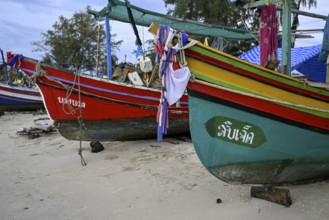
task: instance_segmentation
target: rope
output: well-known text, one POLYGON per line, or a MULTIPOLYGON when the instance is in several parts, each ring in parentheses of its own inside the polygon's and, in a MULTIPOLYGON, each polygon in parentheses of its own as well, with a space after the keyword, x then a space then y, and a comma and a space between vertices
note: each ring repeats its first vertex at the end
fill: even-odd
MULTIPOLYGON (((63 102, 62 105, 62 109, 65 114, 71 114, 73 115, 77 112, 75 111, 79 108, 74 109, 70 102, 68 101, 74 89, 74 85, 76 84, 76 79, 78 74, 75 73, 74 75, 74 79, 71 88, 70 86, 66 86, 66 88, 65 88, 67 92, 66 91, 66 95, 65 97, 67 101, 67 103, 63 102), (66 111, 65 106, 66 103, 67 105, 67 106, 69 110, 70 111, 66 111)), ((79 79, 79 76, 78 77, 79 79)))
POLYGON ((36 78, 40 77, 44 77, 48 79, 50 81, 55 82, 59 84, 64 88, 66 89, 70 86, 68 86, 57 80, 51 79, 53 78, 48 77, 48 73, 44 70, 43 70, 41 66, 41 62, 40 60, 36 66, 36 70, 34 75, 30 77, 31 79, 36 80, 36 78))
MULTIPOLYGON (((82 155, 82 128, 83 122, 82 113, 82 109, 81 104, 80 104, 78 108, 79 110, 79 115, 77 119, 78 119, 79 125, 79 153, 82 167, 83 166, 87 166, 87 164, 85 160, 82 155)), ((75 76, 77 75, 78 75, 78 95, 79 103, 81 103, 80 81, 80 73, 81 72, 77 71, 75 76)), ((72 92, 74 88, 74 83, 72 87, 72 89, 73 87, 72 92)), ((74 81, 75 83, 75 80, 74 81)))
MULTIPOLYGON (((37 65, 36 66, 36 71, 34 75, 30 77, 34 82, 36 82, 36 78, 40 77, 44 77, 50 81, 54 82, 61 85, 63 88, 67 90, 66 96, 66 100, 69 100, 70 95, 71 97, 72 92, 74 89, 74 85, 76 81, 77 75, 78 74, 75 74, 74 79, 73 86, 71 87, 57 80, 53 79, 50 77, 48 75, 47 71, 43 70, 41 66, 41 61, 38 61, 37 65)), ((63 112, 67 114, 75 114, 78 108, 74 109, 70 102, 64 103, 66 102, 63 102, 62 107, 63 112), (66 111, 64 107, 66 103, 69 110, 70 111, 66 111)))
POLYGON ((36 80, 36 78, 43 76, 47 77, 45 76, 47 76, 47 72, 46 71, 42 69, 41 65, 41 61, 38 61, 37 66, 36 64, 36 69, 35 74, 30 77, 31 79, 36 80))
MULTIPOLYGON (((70 100, 69 99, 74 89, 75 90, 74 86, 76 83, 76 79, 78 79, 78 97, 79 103, 81 103, 80 76, 79 72, 76 72, 74 78, 73 85, 70 87, 57 80, 55 80, 47 76, 47 72, 41 68, 41 61, 38 61, 37 65, 36 66, 36 73, 31 77, 34 81, 35 80, 39 77, 44 77, 50 81, 54 82, 61 85, 67 91, 66 96, 66 100, 70 100)), ((64 113, 69 114, 75 114, 77 109, 79 109, 80 114, 77 119, 79 123, 79 153, 81 161, 82 166, 86 166, 87 164, 84 159, 82 153, 82 127, 83 123, 82 114, 82 109, 81 104, 78 108, 74 109, 71 104, 67 101, 67 103, 63 102, 62 108, 64 113), (64 106, 66 103, 70 111, 68 112, 65 110, 64 106)))
MULTIPOLYGON (((82 108, 80 104, 79 107, 79 111, 80 115, 78 116, 79 128, 79 153, 81 161, 82 166, 86 166, 87 164, 84 159, 82 153, 82 127, 83 123, 82 112, 82 108)), ((81 103, 80 80, 80 74, 81 73, 77 72, 78 76, 78 97, 79 103, 81 103)), ((73 85, 72 88, 74 87, 73 85)))

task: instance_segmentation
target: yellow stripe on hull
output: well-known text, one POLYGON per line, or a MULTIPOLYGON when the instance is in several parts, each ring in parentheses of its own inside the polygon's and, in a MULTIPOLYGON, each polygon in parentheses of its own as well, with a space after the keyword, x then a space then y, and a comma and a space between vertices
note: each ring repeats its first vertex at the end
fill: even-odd
POLYGON ((236 88, 240 91, 246 92, 285 102, 292 103, 297 105, 301 105, 324 110, 329 111, 329 103, 324 102, 297 94, 269 85, 263 83, 232 72, 212 65, 198 60, 193 58, 188 57, 187 60, 191 72, 195 74, 197 78, 214 83, 217 82, 222 85, 226 85, 226 87, 231 87, 236 88))

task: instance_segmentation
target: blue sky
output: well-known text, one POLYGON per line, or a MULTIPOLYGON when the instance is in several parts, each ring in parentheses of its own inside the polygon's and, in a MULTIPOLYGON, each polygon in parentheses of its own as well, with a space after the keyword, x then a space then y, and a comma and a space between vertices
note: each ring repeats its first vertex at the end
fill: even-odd
MULTIPOLYGON (((19 53, 33 58, 40 59, 42 54, 32 51, 35 47, 30 43, 41 40, 41 33, 51 29, 53 24, 58 21, 58 17, 62 15, 67 18, 71 18, 75 12, 84 11, 88 5, 95 10, 100 10, 107 4, 107 0, 9 0, 0 0, 0 47, 4 52, 11 51, 15 53, 19 53)), ((121 22, 111 21, 112 33, 117 34, 116 40, 120 39, 124 40, 118 55, 121 62, 127 54, 127 60, 131 62, 137 62, 132 52, 135 48, 135 37, 130 25, 121 22)), ((130 0, 130 3, 137 6, 145 9, 162 13, 166 13, 165 3, 161 0, 130 0)), ((325 21, 318 19, 300 16, 300 21, 301 25, 299 29, 307 29, 324 28, 325 21)), ((312 8, 310 12, 328 16, 329 10, 329 5, 327 0, 318 0, 318 5, 316 9, 312 8)), ((312 34, 316 37, 312 39, 297 40, 297 45, 301 46, 318 44, 322 43, 322 33, 312 34)), ((147 32, 147 28, 139 27, 139 31, 142 42, 152 38, 147 32)), ((304 11, 309 11, 308 8, 303 8, 304 11)))
MULTIPOLYGON (((42 53, 31 51, 36 48, 31 43, 42 39, 41 33, 45 33, 47 30, 52 29, 52 26, 58 19, 62 15, 67 18, 71 18, 75 12, 84 11, 88 5, 94 10, 100 10, 107 5, 107 0, 12 0, 8 1, 4 0, 0 0, 0 48, 5 52, 10 51, 34 58, 39 59, 42 57, 42 53)), ((122 22, 111 21, 112 33, 117 34, 116 40, 124 39, 119 55, 123 60, 126 53, 133 63, 136 58, 131 54, 135 48, 135 36, 130 25, 122 22)), ((150 10, 162 13, 166 12, 165 3, 161 0, 130 0, 131 4, 150 10)), ((145 36, 148 34, 146 28, 139 27, 139 31, 142 39, 142 34, 144 33, 144 40, 151 39, 151 35, 145 36)), ((104 24, 104 22, 99 23, 104 24)))

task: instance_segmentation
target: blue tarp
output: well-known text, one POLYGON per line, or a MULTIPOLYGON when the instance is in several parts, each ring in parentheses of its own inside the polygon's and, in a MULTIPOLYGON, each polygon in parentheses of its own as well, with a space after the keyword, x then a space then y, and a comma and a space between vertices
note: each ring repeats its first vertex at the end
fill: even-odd
MULTIPOLYGON (((318 61, 319 55, 321 51, 321 45, 314 45, 316 46, 291 48, 291 70, 296 70, 305 75, 309 79, 318 82, 325 82, 326 78, 326 64, 322 63, 318 61)), ((249 62, 259 65, 260 61, 260 50, 259 45, 251 50, 239 56, 239 58, 243 59, 249 62)), ((278 48, 278 56, 281 66, 282 56, 282 52, 281 48, 278 48)))

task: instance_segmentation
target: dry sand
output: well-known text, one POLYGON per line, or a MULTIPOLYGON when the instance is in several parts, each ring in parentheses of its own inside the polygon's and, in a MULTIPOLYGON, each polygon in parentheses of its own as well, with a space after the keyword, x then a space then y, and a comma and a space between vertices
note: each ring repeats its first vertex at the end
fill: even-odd
POLYGON ((19 114, 6 114, 0 117, 0 164, 1 168, 0 177, 1 182, 0 199, 0 220, 14 219, 49 220, 58 219, 101 220, 112 219, 175 220, 250 219, 254 220, 261 219, 296 219, 300 220, 329 219, 329 182, 324 182, 307 185, 289 187, 294 202, 289 208, 266 201, 250 197, 250 186, 239 186, 226 184, 208 173, 197 158, 192 143, 172 138, 159 142, 155 140, 122 142, 111 142, 103 143, 105 150, 98 153, 91 153, 89 142, 82 142, 83 154, 88 166, 82 166, 78 155, 79 141, 67 141, 57 133, 42 134, 40 138, 30 139, 15 132, 20 128, 33 126, 33 120, 45 115, 19 114), (215 203, 218 198, 223 201, 219 204, 215 203))

